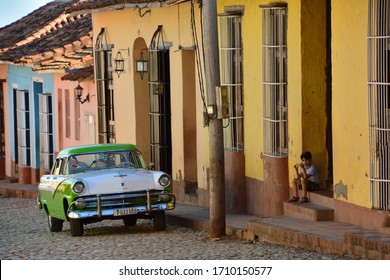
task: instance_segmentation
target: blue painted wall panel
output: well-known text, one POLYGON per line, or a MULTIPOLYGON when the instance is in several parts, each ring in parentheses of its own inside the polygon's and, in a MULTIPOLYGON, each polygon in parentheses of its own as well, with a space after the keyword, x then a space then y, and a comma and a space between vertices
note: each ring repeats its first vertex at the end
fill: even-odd
POLYGON ((9 97, 10 119, 10 132, 11 158, 14 162, 17 148, 15 145, 15 138, 18 136, 14 133, 17 125, 14 116, 15 116, 14 112, 16 109, 14 106, 14 95, 13 93, 14 89, 21 90, 26 90, 29 92, 30 106, 31 152, 31 168, 40 169, 39 152, 39 104, 38 93, 54 93, 54 73, 39 73, 32 71, 31 67, 23 66, 9 65, 8 70, 8 78, 9 86, 8 91, 9 97))

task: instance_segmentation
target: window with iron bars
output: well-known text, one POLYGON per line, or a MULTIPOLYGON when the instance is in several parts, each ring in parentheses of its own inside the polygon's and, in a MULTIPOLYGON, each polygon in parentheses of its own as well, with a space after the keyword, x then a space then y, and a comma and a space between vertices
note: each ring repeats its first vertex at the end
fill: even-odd
POLYGON ((383 210, 390 210, 390 108, 390 1, 386 0, 369 0, 368 15, 368 91, 369 113, 369 134, 370 156, 370 192, 372 208, 383 210))
POLYGON ((53 134, 53 113, 52 94, 47 94, 41 93, 43 94, 39 94, 39 109, 40 131, 40 169, 46 171, 50 170, 53 164, 54 150, 53 141, 54 143, 53 134))
POLYGON ((287 127, 288 129, 287 110, 287 5, 282 3, 277 5, 262 5, 262 23, 263 27, 262 34, 262 73, 263 105, 263 128, 264 154, 273 157, 287 157, 288 142, 287 127))
POLYGON ((5 159, 5 128, 4 103, 4 99, 3 82, 5 85, 5 80, 0 79, 0 142, 0 159, 5 159))
POLYGON ((223 120, 224 130, 224 148, 236 151, 244 151, 244 126, 243 124, 244 112, 242 78, 242 38, 241 34, 242 26, 242 15, 220 15, 220 58, 221 86, 225 86, 227 88, 229 104, 229 118, 223 120))
POLYGON ((96 49, 95 50, 95 70, 97 90, 98 114, 98 138, 99 143, 115 143, 116 141, 115 129, 114 106, 114 95, 112 73, 112 50, 108 45, 103 45, 96 49))
POLYGON ((18 141, 17 139, 18 147, 18 162, 20 166, 31 166, 31 155, 30 122, 30 105, 29 92, 24 90, 20 91, 18 89, 17 94, 17 135, 18 141))

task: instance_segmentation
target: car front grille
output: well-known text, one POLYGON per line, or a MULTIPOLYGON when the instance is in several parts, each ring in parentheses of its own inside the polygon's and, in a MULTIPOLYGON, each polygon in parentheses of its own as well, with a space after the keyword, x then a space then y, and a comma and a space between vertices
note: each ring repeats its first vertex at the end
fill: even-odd
POLYGON ((145 193, 141 193, 133 194, 135 193, 115 194, 108 194, 96 196, 89 196, 81 197, 76 200, 79 202, 85 202, 86 206, 85 208, 97 208, 98 204, 97 200, 100 199, 100 203, 101 207, 107 208, 116 207, 129 207, 141 205, 145 205, 147 196, 145 191, 145 193))
MULTIPOLYGON (((119 206, 132 206, 137 204, 137 198, 131 198, 115 199, 107 199, 107 200, 102 197, 101 200, 101 205, 102 207, 119 206)), ((88 201, 86 207, 89 208, 93 208, 97 207, 97 202, 96 200, 94 201, 88 201)))

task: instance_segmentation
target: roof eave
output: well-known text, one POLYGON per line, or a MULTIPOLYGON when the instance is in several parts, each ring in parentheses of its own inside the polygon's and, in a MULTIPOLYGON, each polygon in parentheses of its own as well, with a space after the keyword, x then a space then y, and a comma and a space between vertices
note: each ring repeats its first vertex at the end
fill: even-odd
POLYGON ((70 8, 70 14, 71 16, 75 16, 88 13, 89 14, 105 12, 115 11, 127 9, 140 9, 159 8, 168 7, 176 5, 181 3, 191 1, 189 0, 172 0, 170 1, 163 2, 141 3, 127 3, 119 4, 107 5, 103 7, 93 8, 84 8, 79 9, 75 8, 70 8))

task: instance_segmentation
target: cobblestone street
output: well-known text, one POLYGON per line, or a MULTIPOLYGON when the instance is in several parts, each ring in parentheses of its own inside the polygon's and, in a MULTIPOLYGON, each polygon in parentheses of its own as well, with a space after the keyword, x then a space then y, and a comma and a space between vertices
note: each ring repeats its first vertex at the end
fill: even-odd
POLYGON ((219 241, 210 241, 206 232, 199 232, 176 225, 168 224, 166 231, 156 233, 150 220, 139 220, 135 227, 124 227, 121 220, 109 221, 86 225, 84 237, 71 237, 68 223, 64 223, 64 231, 57 233, 51 233, 48 228, 46 216, 43 210, 39 210, 33 199, 15 198, 8 198, 0 197, 0 259, 5 260, 27 259, 32 260, 75 260, 80 259, 93 260, 162 259, 205 260, 220 259, 224 260, 239 259, 243 260, 248 259, 278 260, 295 259, 303 260, 310 259, 318 260, 323 259, 340 259, 340 256, 321 254, 305 250, 262 243, 255 243, 239 240, 231 235, 219 241))

